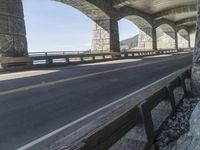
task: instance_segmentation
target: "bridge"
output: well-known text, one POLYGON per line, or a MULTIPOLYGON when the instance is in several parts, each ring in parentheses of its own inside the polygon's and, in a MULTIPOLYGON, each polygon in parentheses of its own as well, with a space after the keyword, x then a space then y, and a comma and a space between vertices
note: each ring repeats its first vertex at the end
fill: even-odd
POLYGON ((138 140, 143 144, 139 147, 147 150, 155 137, 159 132, 160 125, 154 120, 155 116, 151 113, 157 105, 162 104, 166 105, 170 103, 171 109, 164 107, 160 108, 155 118, 163 118, 163 112, 168 111, 169 115, 174 112, 178 104, 174 96, 174 90, 181 87, 184 91, 183 98, 191 92, 190 88, 186 87, 186 80, 190 80, 192 83, 193 94, 199 96, 200 79, 199 76, 199 16, 197 17, 200 5, 200 1, 192 0, 178 0, 174 1, 170 0, 153 0, 147 4, 147 0, 55 0, 73 7, 77 9, 94 21, 92 43, 90 52, 80 52, 76 53, 64 52, 53 52, 29 53, 27 47, 26 30, 23 12, 22 0, 0 0, 0 69, 2 73, 0 76, 0 149, 7 150, 43 149, 43 148, 55 150, 65 147, 69 149, 108 149, 117 143, 129 131, 136 136, 146 137, 146 139, 138 140), (139 29, 138 45, 135 51, 128 50, 124 52, 120 50, 118 23, 123 17, 134 23, 139 29), (162 32, 163 36, 158 40, 158 32, 162 32), (138 131, 144 131, 145 131, 138 135, 138 131), (159 99, 168 99, 167 102, 159 99), (21 71, 19 72, 6 72, 8 71, 21 71), (154 125, 159 126, 156 130, 154 125), (191 71, 192 62, 193 66, 191 71))
MULTIPOLYGON (((94 21, 93 36, 91 49, 95 52, 120 52, 119 40, 118 21, 123 18, 125 18, 137 25, 140 30, 138 48, 155 50, 160 49, 173 49, 194 47, 195 27, 197 10, 196 7, 196 0, 178 0, 175 2, 169 0, 157 1, 153 1, 147 5, 146 1, 120 0, 105 0, 101 1, 89 0, 56 0, 62 3, 69 5, 79 10, 94 21), (165 35, 163 42, 157 43, 156 30, 159 26, 165 35)), ((13 1, 9 0, 1 0, 0 22, 1 20, 0 29, 1 36, 0 38, 1 46, 0 48, 1 56, 11 57, 28 56, 25 25, 24 21, 22 4, 20 0, 13 1)))

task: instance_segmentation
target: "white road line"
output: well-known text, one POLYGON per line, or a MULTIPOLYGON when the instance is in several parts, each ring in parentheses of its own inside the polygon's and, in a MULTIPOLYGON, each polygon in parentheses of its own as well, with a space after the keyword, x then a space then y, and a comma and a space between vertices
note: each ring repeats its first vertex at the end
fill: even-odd
MULTIPOLYGON (((158 61, 150 63, 146 63, 135 65, 124 67, 108 70, 94 73, 87 74, 79 76, 68 78, 63 79, 54 81, 46 82, 42 83, 29 86, 18 88, 6 91, 4 91, 0 92, 0 96, 6 95, 18 92, 26 91, 38 88, 41 88, 54 85, 57 84, 65 82, 67 82, 80 79, 91 77, 103 74, 119 71, 128 69, 133 68, 139 67, 147 65, 154 64, 162 62, 168 61, 170 60, 160 60, 162 61, 158 61)), ((186 56, 185 56, 183 57, 188 57, 186 56)))
POLYGON ((183 69, 181 69, 177 71, 170 74, 169 75, 162 78, 157 81, 150 84, 130 94, 111 103, 90 113, 70 123, 58 129, 35 140, 17 149, 18 150, 26 150, 39 143, 40 143, 45 140, 59 133, 76 124, 96 114, 122 101, 126 99, 131 97, 137 93, 141 92, 142 90, 146 89, 159 82, 169 77, 170 76, 175 74, 181 70, 183 69))
POLYGON ((12 73, 0 74, 0 82, 3 81, 11 80, 15 79, 19 79, 23 78, 36 76, 48 74, 57 72, 60 70, 55 69, 53 70, 38 70, 30 71, 22 72, 12 73))

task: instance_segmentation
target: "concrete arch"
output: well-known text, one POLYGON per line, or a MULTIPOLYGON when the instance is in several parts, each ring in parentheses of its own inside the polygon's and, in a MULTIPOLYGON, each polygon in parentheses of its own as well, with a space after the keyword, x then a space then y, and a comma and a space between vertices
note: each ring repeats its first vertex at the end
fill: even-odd
POLYGON ((177 34, 178 40, 178 48, 181 49, 185 48, 189 48, 189 43, 190 37, 189 39, 189 34, 188 30, 187 30, 183 28, 181 29, 179 29, 177 33, 178 35, 177 34))
POLYGON ((140 29, 148 28, 152 28, 152 27, 151 23, 144 18, 140 16, 132 15, 128 15, 130 16, 127 16, 124 18, 132 22, 140 29))
POLYGON ((94 21, 93 33, 91 49, 93 53, 98 53, 115 51, 119 51, 119 44, 118 27, 117 20, 111 16, 112 9, 110 7, 109 3, 105 0, 99 1, 101 2, 94 0, 54 0, 68 5, 73 7, 77 9, 86 15, 94 21))
POLYGON ((157 27, 164 25, 162 24, 170 26, 174 31, 176 31, 176 27, 175 23, 172 22, 166 19, 159 19, 161 20, 156 20, 154 21, 154 25, 152 25, 156 28, 159 28, 157 27))
POLYGON ((163 32, 167 33, 168 32, 174 32, 174 34, 176 30, 174 30, 174 28, 168 24, 162 24, 158 27, 156 28, 160 28, 164 31, 163 32))
POLYGON ((93 20, 93 21, 98 20, 104 19, 108 19, 110 18, 108 14, 96 5, 86 0, 52 0, 55 1, 60 2, 68 5, 75 8, 80 11, 87 16, 93 20))
POLYGON ((157 37, 157 48, 160 49, 176 49, 177 47, 177 36, 176 31, 173 27, 168 24, 161 24, 161 25, 157 27, 156 31, 157 37))
POLYGON ((185 26, 181 26, 177 27, 177 32, 181 31, 179 30, 185 30, 188 34, 189 32, 189 28, 185 26))
POLYGON ((128 15, 124 16, 124 18, 135 24, 137 26, 139 30, 138 40, 137 45, 135 45, 134 49, 140 49, 144 50, 145 49, 149 49, 147 50, 152 49, 150 50, 154 49, 153 46, 153 31, 152 22, 148 19, 146 19, 145 15, 140 13, 139 12, 139 16, 136 12, 134 16, 133 13, 129 13, 132 15, 128 15))
POLYGON ((137 48, 140 49, 153 49, 153 44, 152 46, 153 40, 152 36, 153 38, 152 25, 148 22, 149 21, 139 16, 131 15, 127 16, 125 18, 130 21, 134 23, 139 29, 138 41, 138 45, 137 48))
POLYGON ((131 8, 130 10, 130 7, 123 7, 118 10, 120 13, 119 15, 118 13, 118 17, 117 19, 119 20, 123 18, 127 18, 129 16, 136 16, 140 18, 141 18, 147 22, 148 22, 148 24, 152 25, 153 23, 153 19, 147 14, 136 9, 131 8))

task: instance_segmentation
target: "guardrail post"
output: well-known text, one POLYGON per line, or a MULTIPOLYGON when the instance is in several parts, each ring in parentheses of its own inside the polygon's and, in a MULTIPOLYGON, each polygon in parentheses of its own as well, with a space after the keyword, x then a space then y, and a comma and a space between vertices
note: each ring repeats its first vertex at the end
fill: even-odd
POLYGON ((188 95, 187 88, 186 87, 185 80, 183 76, 179 77, 179 79, 181 83, 181 85, 183 89, 184 93, 184 97, 187 97, 188 95))
POLYGON ((154 139, 155 135, 154 130, 153 122, 150 110, 149 111, 147 104, 146 106, 146 102, 142 102, 144 103, 140 104, 139 108, 140 108, 141 115, 144 126, 148 141, 148 143, 152 143, 154 139))
POLYGON ((65 57, 65 62, 68 63, 70 62, 68 56, 66 59, 65 57))
POLYGON ((80 59, 81 62, 84 62, 84 57, 81 56, 80 59))
POLYGON ((170 86, 167 87, 169 96, 169 101, 171 102, 171 106, 173 111, 174 112, 176 108, 175 96, 174 95, 173 88, 170 86))
POLYGON ((53 62, 53 60, 51 59, 46 59, 46 63, 48 64, 52 64, 53 62))
POLYGON ((128 58, 128 52, 125 52, 124 55, 125 58, 128 58))

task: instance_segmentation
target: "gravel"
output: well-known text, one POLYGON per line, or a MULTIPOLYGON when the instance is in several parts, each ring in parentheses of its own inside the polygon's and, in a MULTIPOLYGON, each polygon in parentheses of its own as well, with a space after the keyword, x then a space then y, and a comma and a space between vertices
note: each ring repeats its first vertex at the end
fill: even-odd
POLYGON ((157 150, 171 150, 176 144, 176 142, 180 137, 182 135, 189 131, 190 125, 190 118, 193 111, 195 107, 200 100, 200 98, 185 98, 178 106, 174 115, 169 118, 169 119, 165 121, 161 129, 161 133, 156 138, 152 147, 153 147, 157 150))

